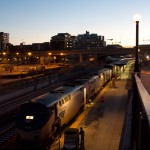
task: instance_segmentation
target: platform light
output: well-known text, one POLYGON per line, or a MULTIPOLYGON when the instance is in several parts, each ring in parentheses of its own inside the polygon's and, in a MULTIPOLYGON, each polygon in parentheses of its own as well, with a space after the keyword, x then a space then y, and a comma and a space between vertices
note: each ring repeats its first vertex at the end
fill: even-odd
POLYGON ((137 13, 134 17, 134 21, 136 22, 136 42, 135 55, 135 59, 134 72, 140 72, 139 59, 139 53, 138 55, 139 51, 138 53, 139 45, 139 21, 141 20, 141 16, 138 14, 137 13))
POLYGON ((140 14, 136 14, 135 16, 134 14, 134 20, 135 22, 139 22, 141 19, 141 15, 140 14))

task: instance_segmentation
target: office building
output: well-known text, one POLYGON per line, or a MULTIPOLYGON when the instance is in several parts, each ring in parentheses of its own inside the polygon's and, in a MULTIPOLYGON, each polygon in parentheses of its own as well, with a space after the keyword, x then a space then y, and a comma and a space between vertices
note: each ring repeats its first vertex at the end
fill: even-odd
POLYGON ((72 49, 74 46, 74 42, 76 37, 74 36, 72 36, 68 33, 58 33, 58 35, 51 37, 50 44, 50 48, 53 50, 59 50, 72 49))
POLYGON ((88 49, 92 50, 90 49, 96 50, 100 49, 106 46, 106 42, 104 40, 104 36, 99 36, 96 34, 90 34, 87 30, 85 34, 81 34, 77 36, 76 48, 79 49, 88 49))

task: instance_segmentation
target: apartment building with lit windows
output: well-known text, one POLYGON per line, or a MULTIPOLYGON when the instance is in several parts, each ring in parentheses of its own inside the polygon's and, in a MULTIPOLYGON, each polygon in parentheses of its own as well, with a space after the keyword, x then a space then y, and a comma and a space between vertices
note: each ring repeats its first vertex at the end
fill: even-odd
POLYGON ((97 50, 105 47, 106 45, 106 41, 104 40, 104 36, 100 36, 96 34, 90 34, 87 30, 85 34, 80 34, 76 36, 72 36, 68 33, 57 33, 59 34, 52 37, 51 38, 50 42, 50 46, 52 50, 62 50, 66 49, 70 50, 75 49, 83 49, 87 50, 88 49, 93 50, 91 49, 96 50, 97 50))
POLYGON ((106 43, 104 39, 104 36, 96 35, 98 34, 90 34, 87 30, 85 34, 79 34, 77 37, 76 48, 79 49, 88 49, 93 50, 91 49, 95 50, 98 50, 105 47, 106 45, 106 43))
POLYGON ((9 36, 9 34, 8 33, 0 32, 0 52, 8 52, 9 36))

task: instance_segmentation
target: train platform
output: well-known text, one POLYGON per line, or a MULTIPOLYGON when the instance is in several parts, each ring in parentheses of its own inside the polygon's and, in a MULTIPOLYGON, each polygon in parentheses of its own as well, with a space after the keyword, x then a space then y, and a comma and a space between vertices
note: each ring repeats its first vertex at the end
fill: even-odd
MULTIPOLYGON (((130 85, 129 79, 131 79, 131 75, 129 66, 128 66, 121 76, 117 79, 116 79, 115 83, 116 87, 112 87, 112 82, 109 82, 104 89, 100 91, 98 95, 92 100, 91 104, 88 104, 85 109, 82 113, 75 121, 70 127, 72 128, 76 128, 80 129, 80 127, 83 127, 85 133, 85 137, 84 146, 80 146, 80 150, 86 149, 84 150, 129 150, 130 142, 130 129, 131 127, 130 118, 127 117, 130 112, 131 114, 131 109, 129 99, 129 92, 128 92, 131 88, 131 83, 130 85), (123 123, 126 122, 125 124, 123 123)), ((51 150, 58 149, 58 147, 63 148, 64 140, 63 134, 62 136, 55 144, 55 146, 51 147, 51 150)))

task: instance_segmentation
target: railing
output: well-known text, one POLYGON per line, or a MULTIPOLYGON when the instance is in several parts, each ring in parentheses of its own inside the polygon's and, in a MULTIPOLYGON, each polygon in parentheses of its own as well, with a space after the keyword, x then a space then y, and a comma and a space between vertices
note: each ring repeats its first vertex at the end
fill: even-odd
POLYGON ((150 150, 150 96, 148 92, 146 90, 141 82, 141 81, 137 74, 133 76, 133 89, 132 106, 132 113, 133 117, 132 119, 131 136, 131 144, 134 149, 139 150, 150 150))

